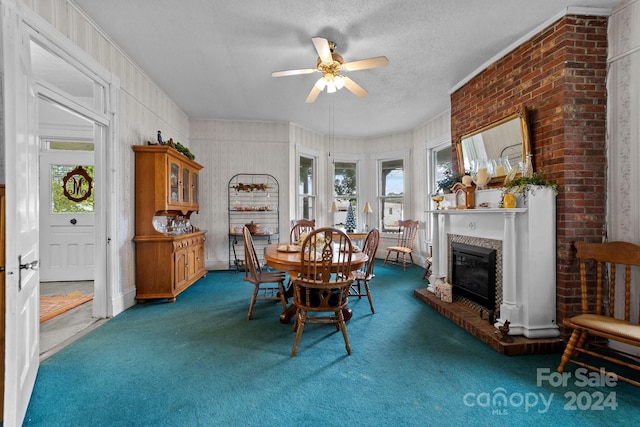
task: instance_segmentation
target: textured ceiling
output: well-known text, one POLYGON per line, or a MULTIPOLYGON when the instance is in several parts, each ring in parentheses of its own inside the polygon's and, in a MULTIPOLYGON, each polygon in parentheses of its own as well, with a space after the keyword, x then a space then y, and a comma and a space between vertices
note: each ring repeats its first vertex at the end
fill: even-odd
POLYGON ((314 1, 278 0, 73 0, 192 118, 293 122, 311 130, 343 136, 372 136, 414 129, 449 108, 449 91, 472 72, 525 35, 571 7, 613 8, 625 0, 410 0, 394 1, 372 0, 314 1), (350 72, 349 76, 369 92, 369 97, 358 98, 344 88, 333 95, 322 93, 313 105, 303 102, 319 74, 272 78, 271 71, 315 67, 317 55, 311 40, 315 35, 336 42, 336 51, 349 61, 383 55, 389 59, 388 67, 350 72))

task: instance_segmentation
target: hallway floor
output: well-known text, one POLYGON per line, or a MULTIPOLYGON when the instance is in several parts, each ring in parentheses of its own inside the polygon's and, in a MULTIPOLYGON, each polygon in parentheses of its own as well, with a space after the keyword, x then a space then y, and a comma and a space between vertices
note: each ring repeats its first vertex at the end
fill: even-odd
MULTIPOLYGON (((103 323, 107 319, 99 319, 92 317, 93 301, 89 301, 52 319, 40 324, 40 361, 44 360, 49 357, 103 323)), ((93 281, 84 281, 80 282, 44 282, 40 283, 40 296, 65 295, 74 291, 80 291, 84 294, 93 295, 94 287, 93 281)))

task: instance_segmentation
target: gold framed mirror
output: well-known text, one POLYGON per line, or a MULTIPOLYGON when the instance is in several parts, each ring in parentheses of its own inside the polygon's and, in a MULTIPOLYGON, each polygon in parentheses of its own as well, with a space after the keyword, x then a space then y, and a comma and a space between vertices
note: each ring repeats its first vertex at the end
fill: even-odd
POLYGON ((496 164, 494 173, 489 183, 490 186, 502 185, 506 176, 512 168, 517 168, 520 162, 525 162, 527 154, 531 152, 528 120, 526 106, 521 106, 514 113, 465 135, 461 136, 460 140, 456 142, 456 151, 458 159, 459 170, 461 174, 472 170, 473 160, 486 159, 494 160, 496 164), (503 159, 507 159, 506 164, 503 159))

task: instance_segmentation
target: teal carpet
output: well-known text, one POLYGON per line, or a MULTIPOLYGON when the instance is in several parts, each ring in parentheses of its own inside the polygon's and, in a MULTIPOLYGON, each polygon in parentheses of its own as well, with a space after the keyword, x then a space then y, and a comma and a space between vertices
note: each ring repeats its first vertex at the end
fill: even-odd
POLYGON ((242 275, 229 272, 211 272, 177 298, 176 303, 152 302, 131 308, 42 363, 25 420, 25 426, 438 426, 507 426, 538 425, 589 426, 636 425, 640 417, 639 389, 624 383, 613 386, 584 386, 573 374, 563 386, 544 380, 537 386, 537 369, 554 372, 560 355, 502 356, 413 297, 413 289, 426 287, 420 268, 402 271, 396 267, 383 267, 378 263, 372 289, 376 314, 372 315, 366 298, 349 300, 355 316, 347 324, 353 355, 347 356, 341 334, 329 325, 307 325, 296 358, 289 357, 294 338, 290 325, 279 324, 280 304, 258 301, 251 321, 245 320, 252 286, 242 281, 242 275))

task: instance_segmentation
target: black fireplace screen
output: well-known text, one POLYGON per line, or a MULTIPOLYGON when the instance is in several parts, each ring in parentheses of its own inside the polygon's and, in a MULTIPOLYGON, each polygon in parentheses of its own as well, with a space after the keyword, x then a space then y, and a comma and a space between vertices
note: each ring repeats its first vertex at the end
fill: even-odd
POLYGON ((483 306, 487 309, 493 311, 495 310, 496 266, 496 250, 454 242, 451 243, 452 277, 453 293, 462 296, 483 306))

